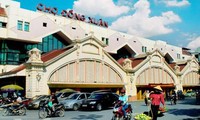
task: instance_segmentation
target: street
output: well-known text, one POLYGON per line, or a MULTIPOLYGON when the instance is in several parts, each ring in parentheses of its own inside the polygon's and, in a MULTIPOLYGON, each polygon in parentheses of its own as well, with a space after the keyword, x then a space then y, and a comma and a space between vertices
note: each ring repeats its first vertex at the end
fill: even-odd
MULTIPOLYGON (((166 106, 168 109, 168 110, 165 114, 164 112, 164 116, 158 118, 158 120, 199 120, 200 118, 200 105, 196 105, 195 102, 195 98, 187 98, 184 100, 179 100, 176 105, 170 105, 170 102, 168 101, 166 102, 166 106)), ((65 117, 58 117, 46 118, 45 120, 88 120, 111 120, 112 114, 112 108, 109 109, 100 111, 78 111, 66 110, 65 113, 65 117)), ((38 110, 27 110, 27 114, 24 116, 4 116, 0 115, 0 120, 37 120, 39 119, 38 114, 38 110)), ((134 115, 139 114, 149 110, 149 107, 145 106, 144 101, 136 101, 131 103, 132 104, 133 112, 133 116, 136 116, 134 115)))

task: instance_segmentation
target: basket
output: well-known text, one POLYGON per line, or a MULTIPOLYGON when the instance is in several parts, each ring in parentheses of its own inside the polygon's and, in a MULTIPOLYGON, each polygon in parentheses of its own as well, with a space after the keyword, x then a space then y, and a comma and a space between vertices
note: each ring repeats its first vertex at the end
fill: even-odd
POLYGON ((138 114, 133 118, 136 120, 151 120, 153 119, 149 116, 143 113, 139 114, 138 114))
POLYGON ((164 113, 168 111, 166 107, 159 107, 159 111, 163 113, 164 113))

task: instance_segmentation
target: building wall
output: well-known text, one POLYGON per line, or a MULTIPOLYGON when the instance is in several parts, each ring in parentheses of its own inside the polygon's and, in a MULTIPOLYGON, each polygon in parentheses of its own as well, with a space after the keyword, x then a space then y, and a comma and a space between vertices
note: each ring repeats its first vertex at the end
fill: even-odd
MULTIPOLYGON (((190 57, 182 54, 182 48, 176 46, 170 45, 163 41, 158 40, 156 41, 127 34, 106 28, 60 16, 42 12, 36 12, 23 9, 20 8, 20 3, 7 0, 0 0, 0 2, 5 9, 8 17, 1 17, 0 19, 8 22, 7 28, 2 28, 0 35, 0 40, 12 39, 29 42, 41 42, 44 37, 54 33, 60 33, 68 39, 77 44, 74 48, 44 63, 36 64, 28 64, 32 66, 29 72, 21 71, 26 78, 27 93, 31 96, 39 94, 49 94, 49 84, 57 84, 57 80, 64 83, 65 80, 77 84, 77 80, 92 82, 92 78, 88 77, 93 73, 87 73, 85 69, 85 74, 82 74, 76 79, 75 75, 82 72, 77 67, 95 69, 93 66, 97 65, 97 61, 103 64, 101 69, 105 76, 100 76, 99 82, 107 82, 111 83, 119 82, 122 80, 128 94, 132 99, 136 99, 138 94, 137 85, 145 85, 144 81, 149 83, 153 82, 157 83, 164 82, 173 82, 177 90, 182 89, 182 85, 186 84, 199 86, 198 80, 199 76, 196 72, 200 67, 195 67, 192 63, 187 65, 182 71, 177 72, 167 64, 164 60, 164 57, 167 53, 173 60, 173 62, 178 62, 183 60, 183 55, 187 61, 190 57), (140 64, 133 68, 126 70, 113 59, 108 53, 117 53, 117 50, 127 45, 136 55, 147 54, 142 52, 142 46, 147 47, 147 52, 152 52, 154 53, 148 54, 147 58, 140 64), (30 22, 30 31, 17 30, 17 21, 19 20, 25 22, 30 22), (64 68, 70 78, 64 80, 56 75, 61 75, 65 71, 64 68), (102 42, 102 37, 109 39, 109 44, 107 45, 102 42), (147 74, 149 71, 160 75, 156 79, 156 75, 152 75, 151 73, 147 74), (114 78, 115 74, 120 76, 115 78, 120 80, 112 80, 108 77, 114 78), (38 74, 42 77, 40 79, 36 78, 38 74), (47 24, 47 27, 43 26, 43 22, 47 24), (180 59, 177 58, 177 54, 180 54, 180 59), (86 38, 92 34, 92 38, 86 38), (168 76, 171 80, 167 81, 168 76), (148 77, 152 78, 151 80, 146 78, 148 77), (161 81, 162 77, 166 78, 161 81), (72 70, 72 74, 68 72, 72 70), (142 82, 142 78, 146 79, 142 82), (161 52, 154 52, 156 50, 161 52), (108 78, 106 80, 102 77, 108 78), (82 79, 83 76, 86 79, 82 79)), ((0 65, 1 70, 7 69, 7 72, 17 66, 0 65)), ((95 77, 97 78, 97 73, 95 73, 95 77)))
MULTIPOLYGON (((162 46, 165 48, 162 48, 164 53, 168 52, 174 59, 174 61, 178 61, 177 57, 177 53, 179 53, 182 57, 182 48, 176 46, 168 45, 166 42, 158 40, 159 41, 155 41, 148 39, 142 38, 116 31, 106 28, 80 21, 67 18, 60 15, 55 15, 38 11, 36 12, 28 10, 22 9, 19 7, 20 3, 12 2, 8 2, 10 5, 11 4, 15 4, 13 5, 8 6, 10 7, 5 8, 7 12, 8 18, 9 16, 8 23, 9 23, 7 29, 8 30, 7 37, 31 42, 41 42, 43 37, 56 32, 61 31, 72 40, 78 39, 82 39, 83 38, 92 31, 93 31, 95 36, 101 41, 102 37, 109 38, 109 41, 113 41, 112 37, 117 36, 122 36, 124 40, 125 39, 123 43, 126 44, 127 41, 129 41, 137 39, 141 44, 140 46, 136 46, 139 44, 132 44, 131 47, 135 52, 136 53, 141 53, 141 46, 145 46, 147 47, 147 51, 152 51, 156 49, 157 48, 161 49, 160 46, 162 46), (30 30, 29 32, 18 30, 17 29, 17 21, 20 20, 24 22, 30 22, 30 30), (43 23, 47 23, 47 27, 43 27, 43 23)), ((1 2, 7 3, 7 0, 1 0, 1 2)), ((108 47, 113 46, 113 44, 109 44, 108 47)), ((120 49, 120 45, 115 47, 120 49)), ((48 6, 46 7, 50 7, 52 6, 48 6)), ((115 51, 116 52, 117 49, 115 51)))

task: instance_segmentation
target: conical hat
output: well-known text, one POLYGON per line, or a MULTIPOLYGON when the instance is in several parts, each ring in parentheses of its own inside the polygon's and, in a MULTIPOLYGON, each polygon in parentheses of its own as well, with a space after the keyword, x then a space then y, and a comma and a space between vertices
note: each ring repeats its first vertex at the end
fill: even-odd
POLYGON ((161 91, 163 91, 161 87, 159 85, 153 88, 161 91))

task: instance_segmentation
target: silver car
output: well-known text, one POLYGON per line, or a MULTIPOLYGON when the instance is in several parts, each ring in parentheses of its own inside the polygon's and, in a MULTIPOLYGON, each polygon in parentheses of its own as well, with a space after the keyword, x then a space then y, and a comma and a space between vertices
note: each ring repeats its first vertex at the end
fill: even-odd
POLYGON ((81 105, 83 100, 87 99, 90 95, 90 93, 78 92, 79 93, 74 93, 69 96, 65 99, 59 102, 64 105, 65 109, 71 109, 75 110, 75 111, 79 109, 81 105))

